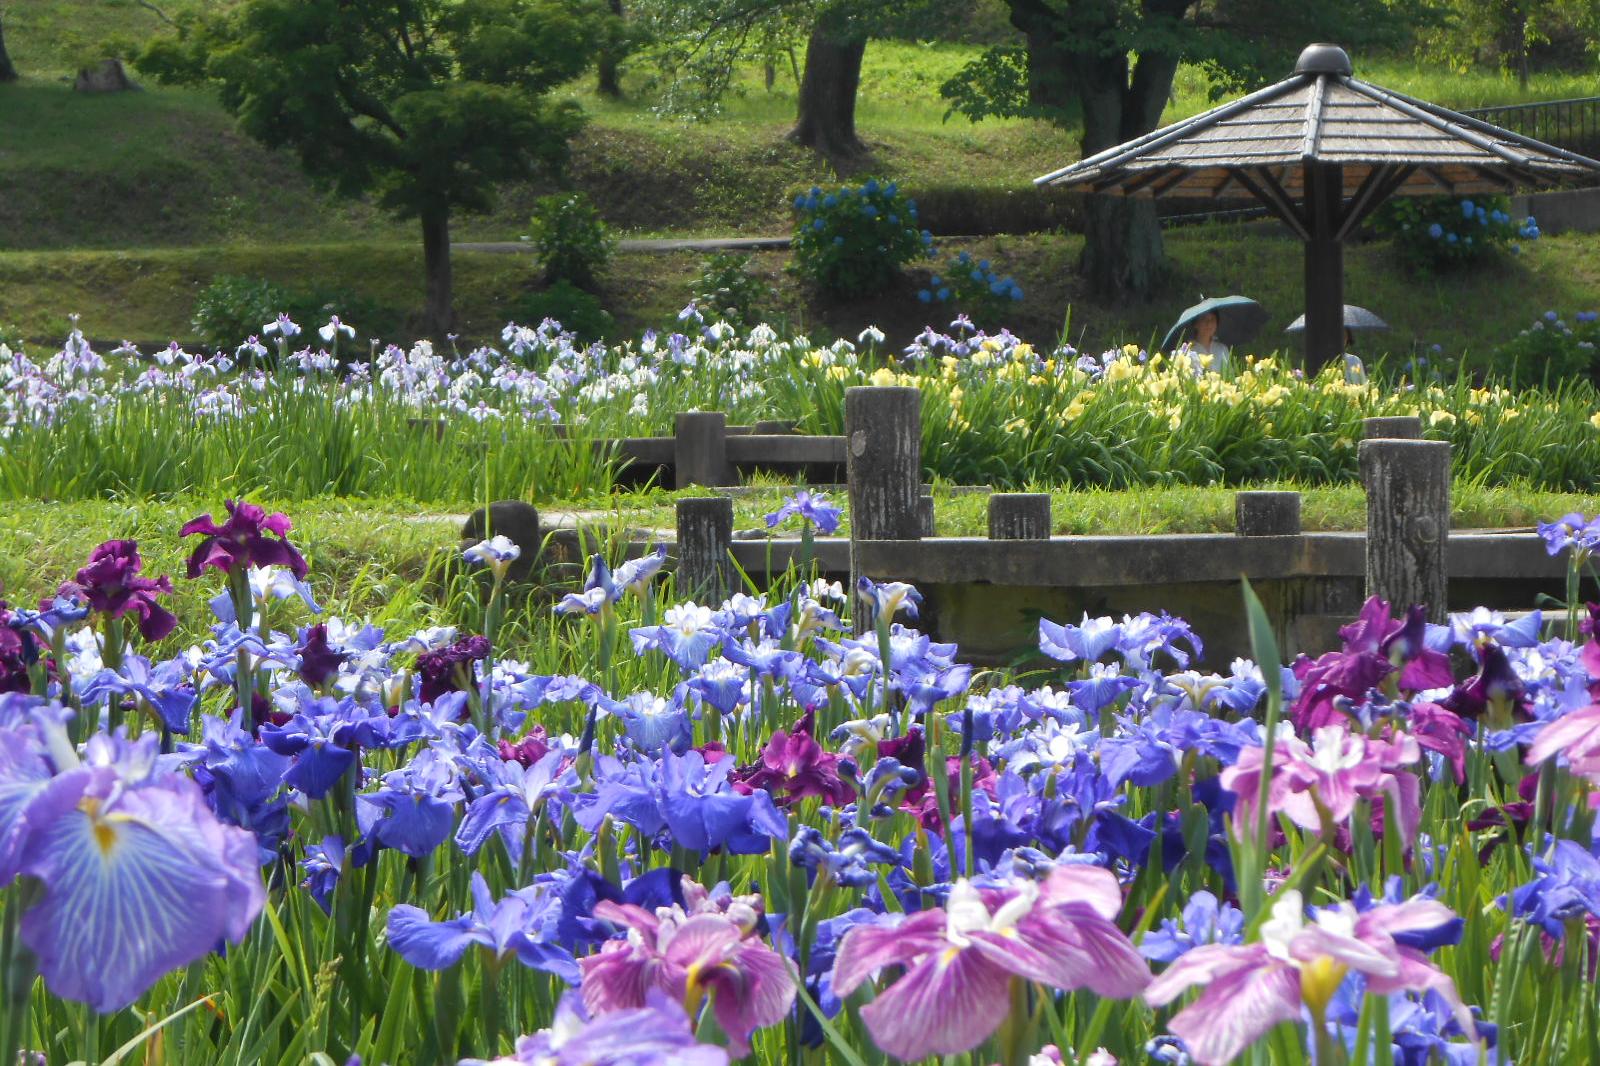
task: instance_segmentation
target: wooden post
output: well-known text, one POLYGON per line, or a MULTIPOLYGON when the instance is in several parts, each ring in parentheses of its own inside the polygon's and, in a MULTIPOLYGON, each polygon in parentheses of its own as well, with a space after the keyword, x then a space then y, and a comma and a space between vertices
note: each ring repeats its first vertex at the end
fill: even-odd
MULTIPOLYGON (((845 429, 849 509, 853 545, 858 540, 919 540, 923 535, 921 464, 921 391, 911 386, 859 386, 848 388, 845 395, 845 429)), ((863 574, 852 550, 851 569, 852 588, 863 574)), ((855 600, 858 631, 864 614, 855 600)))
POLYGON ((689 412, 677 414, 675 424, 675 482, 679 489, 695 485, 712 487, 728 485, 732 481, 727 459, 726 415, 721 412, 689 412))
POLYGON ((681 498, 676 504, 677 550, 676 591, 679 596, 714 605, 728 598, 733 589, 733 568, 730 555, 733 521, 732 499, 728 497, 681 498))
POLYGON ((1419 416, 1382 416, 1363 419, 1363 435, 1365 439, 1422 439, 1422 422, 1419 416))
POLYGON ((1301 532, 1301 493, 1293 491, 1240 491, 1235 495, 1236 533, 1241 536, 1298 536, 1301 532))
POLYGON ((1387 600, 1398 613, 1416 604, 1427 604, 1429 620, 1440 624, 1446 620, 1448 583, 1447 556, 1450 521, 1451 447, 1447 442, 1395 439, 1372 439, 1359 444, 1359 462, 1368 504, 1366 551, 1366 592, 1387 600))
POLYGON ((1339 163, 1306 162, 1303 167, 1305 190, 1305 207, 1310 238, 1305 247, 1305 299, 1306 303, 1305 364, 1309 378, 1344 351, 1343 245, 1337 233, 1342 220, 1343 168, 1339 163))
POLYGON ((542 546, 542 533, 538 511, 533 505, 520 500, 504 500, 491 503, 487 509, 480 508, 471 513, 464 524, 461 535, 465 548, 494 536, 503 535, 517 545, 521 553, 508 570, 508 576, 516 580, 526 579, 531 573, 542 546))
POLYGON ((1046 493, 991 493, 988 498, 988 537, 997 540, 1030 540, 1049 539, 1051 532, 1051 496, 1046 493))
POLYGON ((933 537, 935 532, 935 513, 934 496, 926 494, 919 495, 919 532, 921 537, 933 537))

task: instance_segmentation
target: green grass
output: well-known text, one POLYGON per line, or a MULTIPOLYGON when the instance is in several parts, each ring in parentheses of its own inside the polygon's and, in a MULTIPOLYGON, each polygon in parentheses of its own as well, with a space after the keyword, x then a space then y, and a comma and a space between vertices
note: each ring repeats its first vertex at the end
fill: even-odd
MULTIPOLYGON (((141 40, 161 31, 159 19, 130 1, 9 0, 6 10, 7 41, 25 80, 3 90, 0 124, 0 249, 102 248, 416 238, 411 226, 321 192, 303 177, 293 156, 244 141, 210 96, 151 85, 144 92, 92 98, 73 93, 63 78, 86 58, 106 53, 102 39, 141 40)), ((784 232, 789 221, 786 193, 796 186, 835 178, 829 163, 784 140, 795 112, 795 78, 785 65, 769 93, 755 65, 744 70, 722 116, 705 124, 660 117, 642 84, 650 69, 640 60, 622 101, 599 98, 586 77, 567 91, 591 113, 591 127, 575 141, 570 175, 627 232, 784 232)), ((1028 189, 1032 178, 1077 156, 1077 134, 1034 120, 948 121, 937 87, 980 51, 976 46, 877 41, 867 49, 859 101, 858 128, 873 153, 853 169, 897 177, 913 189, 955 186, 1028 189)), ((1456 107, 1585 94, 1591 90, 1576 76, 1538 75, 1526 93, 1494 71, 1457 74, 1409 60, 1357 58, 1358 74, 1456 107)), ((492 214, 457 219, 456 239, 510 239, 520 233, 540 184, 508 185, 492 214)), ((1209 85, 1199 68, 1184 67, 1165 118, 1173 120, 1210 106, 1209 85)))
MULTIPOLYGON (((396 617, 419 626, 430 623, 408 587, 436 576, 441 563, 457 549, 461 515, 407 500, 320 497, 310 499, 256 498, 270 510, 285 510, 295 522, 293 540, 309 557, 313 590, 324 604, 348 616, 396 617)), ((32 604, 72 576, 95 546, 108 538, 138 539, 148 573, 173 575, 176 590, 171 602, 194 640, 203 638, 212 582, 188 582, 182 576, 189 546, 177 539, 176 530, 194 515, 220 508, 220 498, 187 496, 166 500, 11 501, 0 512, 0 598, 15 604, 32 604)), ((1052 494, 1053 531, 1057 536, 1233 532, 1234 490, 1178 486, 1127 491, 1058 491, 1052 494)), ((1453 526, 1458 529, 1527 527, 1563 513, 1600 511, 1600 496, 1545 492, 1525 485, 1485 488, 1458 480, 1453 490, 1453 526)), ((592 529, 672 529, 675 499, 706 494, 704 489, 592 495, 540 503, 546 517, 569 511, 611 515, 584 519, 592 529)), ((1306 531, 1361 530, 1365 525, 1365 501, 1359 486, 1302 486, 1302 520, 1306 531)), ((938 536, 986 536, 987 495, 934 487, 938 536)), ((775 509, 792 487, 775 485, 734 498, 735 530, 765 530, 763 515, 775 509)), ((848 513, 839 535, 848 535, 848 513)), ((1295 487, 1272 483, 1257 488, 1295 487)))
MULTIPOLYGON (((218 274, 258 275, 295 287, 311 279, 349 291, 372 306, 377 319, 357 324, 386 340, 408 341, 422 286, 420 250, 414 243, 348 243, 96 251, 0 253, 0 318, 40 344, 58 342, 74 312, 90 337, 157 342, 194 339, 190 320, 198 291, 218 274)), ((1074 268, 1082 239, 1068 235, 994 238, 949 244, 991 258, 1001 272, 1015 276, 1027 295, 1000 323, 1038 343, 1053 343, 1070 314, 1068 336, 1082 350, 1097 352, 1116 343, 1159 341, 1178 312, 1204 295, 1242 292, 1263 302, 1272 318, 1253 348, 1265 352, 1291 341, 1281 330, 1303 309, 1302 246, 1265 226, 1216 225, 1168 232, 1172 274, 1158 294, 1147 301, 1102 305, 1089 298, 1074 268)), ((1383 243, 1352 246, 1346 253, 1346 299, 1377 311, 1395 328, 1364 340, 1364 356, 1441 345, 1445 353, 1484 356, 1549 307, 1567 312, 1593 308, 1600 277, 1600 235, 1569 235, 1528 244, 1522 253, 1469 272, 1415 278, 1398 266, 1383 243)), ((912 271, 895 289, 878 297, 842 302, 816 300, 785 272, 785 253, 760 253, 753 266, 779 294, 762 312, 820 336, 855 336, 867 322, 883 327, 897 349, 928 324, 943 326, 949 314, 932 314, 916 300, 915 290, 926 283, 927 267, 912 271)), ((617 337, 672 323, 677 310, 693 295, 703 256, 692 253, 618 255, 603 282, 602 303, 618 317, 617 337)), ((491 341, 536 284, 530 260, 521 255, 456 254, 457 313, 463 335, 474 341, 491 341)))

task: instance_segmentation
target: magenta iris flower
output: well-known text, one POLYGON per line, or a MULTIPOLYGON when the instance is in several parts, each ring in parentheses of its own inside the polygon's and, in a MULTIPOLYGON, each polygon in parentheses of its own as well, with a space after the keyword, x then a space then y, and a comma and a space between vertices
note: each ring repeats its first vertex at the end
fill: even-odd
POLYGON ((1438 928, 1455 918, 1448 906, 1423 898, 1380 904, 1360 914, 1350 903, 1319 909, 1308 924, 1300 892, 1288 890, 1272 905, 1272 918, 1261 927, 1259 942, 1239 945, 1214 944, 1197 947, 1181 956, 1145 990, 1145 999, 1154 1006, 1165 1006, 1195 984, 1204 987, 1198 998, 1169 1021, 1169 1030, 1183 1039, 1195 1061, 1204 1066, 1220 1066, 1231 1061, 1276 1024, 1300 1021, 1303 1006, 1311 1011, 1315 1025, 1323 1024, 1329 1002, 1349 972, 1363 974, 1368 992, 1381 995, 1405 991, 1436 992, 1446 1001, 1463 1032, 1475 1039, 1473 1015, 1458 996, 1452 980, 1430 964, 1421 950, 1404 944, 1407 934, 1438 928))
MULTIPOLYGON (((1415 738, 1397 732, 1390 740, 1374 739, 1333 724, 1316 730, 1311 745, 1295 736, 1281 736, 1274 748, 1274 767, 1268 793, 1269 812, 1286 814, 1296 825, 1309 830, 1322 829, 1322 810, 1326 811, 1336 826, 1349 821, 1358 800, 1383 800, 1393 806, 1403 841, 1413 841, 1420 819, 1420 780, 1404 768, 1420 761, 1422 752, 1415 738)), ((1259 823, 1256 810, 1264 748, 1253 746, 1243 749, 1237 764, 1222 771, 1221 785, 1236 795, 1234 822, 1236 832, 1248 832, 1259 823)))
POLYGON ((286 538, 292 527, 290 519, 282 513, 267 514, 261 506, 227 499, 225 505, 229 513, 226 522, 219 526, 209 512, 192 520, 180 529, 180 538, 198 534, 204 538, 188 559, 187 576, 192 579, 200 577, 207 568, 216 568, 231 575, 248 567, 285 566, 296 578, 303 579, 308 571, 306 560, 286 538))
POLYGON ((1600 703, 1567 713, 1543 726, 1527 752, 1526 761, 1530 764, 1537 765, 1556 755, 1563 756, 1571 773, 1594 784, 1600 784, 1600 703))
POLYGON ((737 771, 733 778, 735 788, 744 793, 765 788, 781 806, 814 796, 833 806, 840 806, 851 801, 855 795, 854 788, 839 776, 837 755, 824 751, 811 734, 811 717, 809 713, 789 731, 776 729, 763 750, 760 762, 737 771))
POLYGON ((218 822, 197 785, 185 777, 155 773, 155 736, 134 744, 100 735, 90 741, 90 763, 81 765, 57 724, 0 732, 0 807, 6 828, 0 839, 0 884, 17 875, 36 879, 43 893, 20 919, 21 940, 37 957, 39 971, 53 995, 84 1002, 103 1014, 128 1006, 165 973, 202 958, 224 942, 240 942, 265 904, 254 834, 218 822))
POLYGON ((789 1013, 796 992, 788 963, 755 934, 754 923, 740 923, 738 910, 725 914, 706 907, 687 914, 681 907, 659 908, 653 913, 633 905, 602 901, 594 908, 594 916, 628 930, 627 938, 607 941, 599 953, 581 960, 583 1001, 595 1016, 645 1007, 650 989, 658 990, 697 1013, 708 996, 716 1020, 729 1039, 730 1049, 736 1058, 748 1054, 754 1030, 781 1022, 789 1013))
POLYGON ((170 579, 164 576, 154 580, 140 576, 142 560, 135 540, 111 540, 94 548, 86 565, 77 572, 74 580, 61 586, 60 595, 86 599, 92 609, 114 619, 130 614, 135 618, 141 634, 146 640, 161 640, 176 627, 177 618, 157 602, 157 597, 167 595, 173 591, 170 579))
POLYGON ((832 978, 832 992, 842 999, 876 973, 893 966, 904 967, 904 973, 860 1012, 877 1046, 901 1060, 962 1053, 982 1044, 1011 1012, 1010 983, 1016 978, 1063 990, 1086 988, 1105 998, 1127 998, 1141 991, 1151 979, 1146 963, 1113 921, 1123 904, 1120 888, 1110 870, 1082 865, 1057 866, 1043 883, 1024 879, 1007 889, 979 888, 962 879, 953 886, 945 908, 920 911, 894 924, 860 926, 848 933, 840 945, 832 978))

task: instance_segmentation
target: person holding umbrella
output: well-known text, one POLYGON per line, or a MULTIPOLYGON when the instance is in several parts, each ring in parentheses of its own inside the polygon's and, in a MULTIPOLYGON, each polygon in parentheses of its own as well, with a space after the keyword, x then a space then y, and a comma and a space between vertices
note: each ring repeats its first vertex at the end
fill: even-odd
POLYGON ((1162 342, 1162 350, 1174 353, 1179 338, 1187 334, 1182 350, 1201 356, 1210 356, 1209 369, 1219 371, 1224 368, 1234 346, 1251 341, 1269 316, 1257 301, 1237 295, 1219 298, 1204 299, 1181 314, 1162 342))
MULTIPOLYGON (((1346 382, 1353 384, 1366 384, 1367 376, 1363 361, 1354 351, 1356 334, 1365 331, 1378 331, 1390 329, 1386 322, 1368 309, 1356 305, 1344 304, 1343 309, 1345 343, 1341 361, 1346 382)), ((1302 333, 1305 328, 1305 318, 1303 314, 1286 328, 1287 333, 1302 333)))

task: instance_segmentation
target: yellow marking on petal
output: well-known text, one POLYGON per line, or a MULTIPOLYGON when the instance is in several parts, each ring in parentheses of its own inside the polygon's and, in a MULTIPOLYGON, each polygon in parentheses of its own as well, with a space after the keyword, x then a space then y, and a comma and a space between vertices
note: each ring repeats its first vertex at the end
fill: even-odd
POLYGON ((1314 1014, 1321 1016, 1346 975, 1348 967, 1330 957, 1322 956, 1301 967, 1301 987, 1302 997, 1314 1014))

